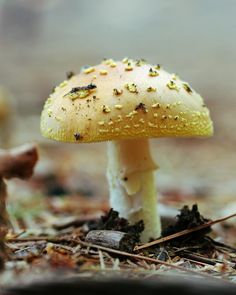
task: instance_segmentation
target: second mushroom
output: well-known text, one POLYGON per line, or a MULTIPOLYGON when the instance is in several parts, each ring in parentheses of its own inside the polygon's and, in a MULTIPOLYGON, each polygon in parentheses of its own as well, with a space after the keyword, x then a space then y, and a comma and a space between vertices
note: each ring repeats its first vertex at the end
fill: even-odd
POLYGON ((157 238, 161 232, 161 225, 157 205, 157 197, 154 179, 154 172, 157 166, 150 155, 149 138, 162 137, 180 137, 211 136, 213 132, 213 125, 209 115, 209 111, 205 105, 201 96, 197 93, 185 82, 179 79, 176 75, 168 73, 158 65, 151 65, 142 60, 135 61, 126 58, 122 61, 116 62, 110 59, 104 61, 97 66, 86 68, 77 75, 72 75, 58 86, 45 103, 41 118, 41 131, 44 136, 56 140, 65 142, 84 143, 103 141, 108 141, 108 160, 107 177, 109 184, 111 207, 132 223, 140 220, 144 221, 145 229, 142 235, 142 242, 147 241, 152 238, 157 238))

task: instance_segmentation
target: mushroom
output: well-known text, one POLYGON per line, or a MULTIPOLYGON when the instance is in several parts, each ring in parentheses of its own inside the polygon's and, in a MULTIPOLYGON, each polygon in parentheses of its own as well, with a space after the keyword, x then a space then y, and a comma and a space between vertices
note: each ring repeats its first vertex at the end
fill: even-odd
POLYGON ((162 137, 192 137, 197 136, 201 137, 213 135, 213 124, 209 115, 209 111, 205 105, 201 96, 197 93, 185 82, 179 79, 176 75, 168 73, 158 65, 151 65, 142 60, 135 61, 126 58, 122 61, 105 60, 97 66, 84 68, 78 75, 74 75, 59 85, 46 101, 41 117, 41 132, 45 137, 63 142, 84 143, 108 141, 108 159, 107 178, 109 183, 110 197, 110 204, 113 209, 118 211, 122 217, 126 218, 133 223, 138 220, 142 219, 145 225, 145 229, 142 235, 142 242, 160 236, 161 226, 157 206, 156 192, 153 171, 158 168, 151 156, 149 146, 149 138, 162 137))
POLYGON ((7 188, 4 179, 10 179, 15 177, 23 179, 27 179, 33 174, 33 170, 38 158, 38 154, 35 145, 28 144, 9 150, 0 150, 0 269, 2 269, 4 264, 4 260, 6 256, 5 244, 4 240, 10 223, 6 209, 7 188))

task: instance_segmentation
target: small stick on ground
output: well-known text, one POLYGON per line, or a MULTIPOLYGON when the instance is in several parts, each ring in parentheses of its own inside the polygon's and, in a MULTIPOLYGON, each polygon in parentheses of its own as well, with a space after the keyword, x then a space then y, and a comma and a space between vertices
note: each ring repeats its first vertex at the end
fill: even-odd
POLYGON ((196 263, 201 263, 199 264, 203 263, 205 265, 211 265, 213 266, 217 264, 218 263, 222 263, 222 261, 215 261, 215 260, 200 256, 193 253, 189 253, 188 251, 184 251, 178 255, 181 257, 186 258, 187 258, 187 259, 196 263))

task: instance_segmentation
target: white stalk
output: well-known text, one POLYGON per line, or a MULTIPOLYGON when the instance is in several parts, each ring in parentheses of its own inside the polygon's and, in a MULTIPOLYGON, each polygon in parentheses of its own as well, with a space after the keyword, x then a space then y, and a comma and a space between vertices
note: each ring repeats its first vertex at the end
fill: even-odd
POLYGON ((161 229, 160 218, 157 207, 157 202, 153 171, 158 167, 151 158, 148 139, 136 139, 134 140, 124 140, 108 142, 108 161, 107 176, 109 184, 110 196, 110 204, 113 209, 119 212, 120 216, 128 219, 132 223, 142 219, 144 221, 145 229, 141 237, 142 241, 146 242, 151 238, 157 238, 160 234, 161 229))

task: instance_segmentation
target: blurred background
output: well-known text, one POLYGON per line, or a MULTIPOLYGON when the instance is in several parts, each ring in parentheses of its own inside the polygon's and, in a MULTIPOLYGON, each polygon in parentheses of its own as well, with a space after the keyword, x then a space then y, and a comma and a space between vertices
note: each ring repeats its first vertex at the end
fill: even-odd
POLYGON ((108 198, 108 193, 105 175, 106 163, 106 143, 73 145, 52 142, 41 137, 39 127, 40 113, 44 102, 54 87, 64 80, 67 71, 79 72, 81 66, 97 64, 104 58, 122 59, 127 56, 133 58, 144 58, 153 63, 161 63, 168 72, 175 72, 183 79, 188 81, 204 98, 213 118, 215 129, 215 136, 209 139, 152 139, 153 155, 160 167, 156 175, 161 202, 174 207, 178 200, 189 203, 198 202, 207 205, 208 215, 218 213, 224 215, 236 210, 235 196, 236 192, 236 157, 235 153, 236 133, 235 113, 236 109, 236 17, 236 0, 109 0, 4 0, 0 0, 0 66, 1 104, 10 104, 10 112, 3 112, 1 133, 2 146, 13 146, 30 141, 35 141, 39 143, 41 159, 36 170, 34 189, 49 195, 78 194, 108 198))

